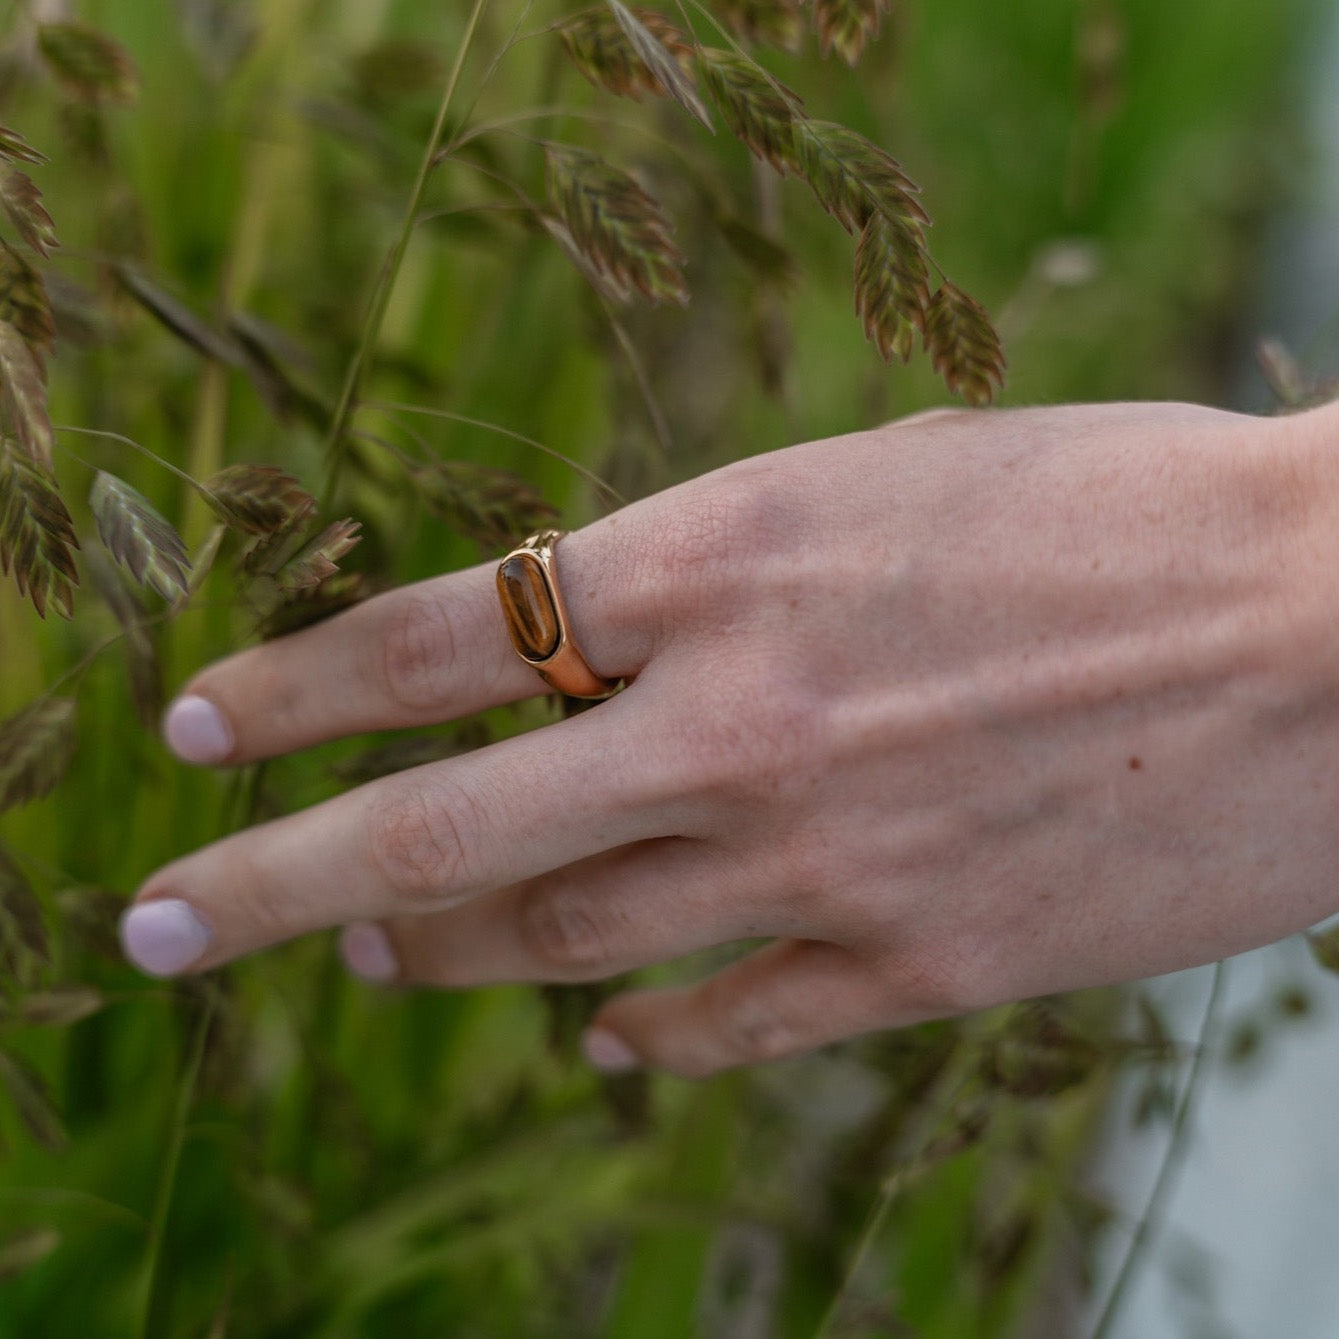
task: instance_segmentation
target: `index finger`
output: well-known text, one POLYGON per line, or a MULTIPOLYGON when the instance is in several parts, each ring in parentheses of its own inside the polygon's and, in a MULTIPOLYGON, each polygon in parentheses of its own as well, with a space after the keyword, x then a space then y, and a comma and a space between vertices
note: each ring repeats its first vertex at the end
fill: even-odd
MULTIPOLYGON (((185 761, 202 764, 242 764, 351 734, 435 723, 551 691, 513 649, 497 597, 495 565, 489 564, 416 583, 375 597, 324 622, 217 662, 193 677, 164 715, 166 743, 185 761)), ((596 673, 609 678, 632 677, 642 666, 648 652, 646 623, 620 594, 618 583, 596 577, 621 570, 611 542, 617 528, 604 523, 564 536, 559 545, 561 578, 573 634, 596 673)))

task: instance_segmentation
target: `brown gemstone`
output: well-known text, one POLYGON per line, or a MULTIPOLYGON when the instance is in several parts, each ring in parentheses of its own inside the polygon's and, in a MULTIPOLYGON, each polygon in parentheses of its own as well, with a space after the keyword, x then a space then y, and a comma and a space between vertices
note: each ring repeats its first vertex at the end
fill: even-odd
POLYGON ((503 560, 498 569, 498 588, 513 640, 519 653, 528 660, 538 662, 545 660, 557 650, 560 636, 557 613, 539 560, 528 554, 515 554, 503 560))

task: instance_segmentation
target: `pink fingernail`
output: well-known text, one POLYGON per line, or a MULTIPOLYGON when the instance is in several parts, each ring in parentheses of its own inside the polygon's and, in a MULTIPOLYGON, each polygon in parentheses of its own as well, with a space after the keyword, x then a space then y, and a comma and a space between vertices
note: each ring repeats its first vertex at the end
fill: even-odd
POLYGON ((376 984, 390 983, 400 974, 400 964, 386 932, 379 926, 367 922, 348 926, 342 932, 340 941, 341 953, 349 970, 363 979, 376 984))
POLYGON ((162 899, 133 906, 121 917, 120 938, 126 956, 136 966, 150 975, 164 977, 176 975, 200 959, 209 946, 212 936, 208 927, 190 905, 178 899, 162 899))
POLYGON ((627 1043, 613 1033, 600 1028, 592 1028, 583 1033, 582 1048, 587 1059, 596 1069, 609 1074, 627 1073, 641 1068, 643 1062, 627 1043))
POLYGON ((163 736, 170 749, 184 761, 195 764, 213 764, 223 761, 233 750, 235 741, 232 729, 218 708, 203 697, 186 695, 176 699, 167 710, 163 723, 163 736))

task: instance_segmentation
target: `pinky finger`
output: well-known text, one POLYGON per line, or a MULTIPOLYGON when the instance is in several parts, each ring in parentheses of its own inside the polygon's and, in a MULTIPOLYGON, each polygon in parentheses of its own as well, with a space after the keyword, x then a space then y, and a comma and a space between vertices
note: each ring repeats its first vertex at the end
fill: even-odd
POLYGON ((594 1065, 611 1072, 648 1065, 697 1079, 727 1068, 785 1058, 862 1032, 914 1019, 889 1019, 886 1008, 888 991, 870 960, 838 945, 814 940, 782 940, 754 953, 693 987, 629 992, 614 998, 598 1013, 586 1035, 586 1053, 594 1065))

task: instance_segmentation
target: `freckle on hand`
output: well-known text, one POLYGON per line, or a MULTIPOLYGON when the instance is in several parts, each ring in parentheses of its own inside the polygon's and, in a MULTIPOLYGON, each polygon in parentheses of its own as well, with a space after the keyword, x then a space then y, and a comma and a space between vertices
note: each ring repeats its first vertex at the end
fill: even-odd
POLYGON ((1128 759, 1128 766, 1130 770, 1137 771, 1142 769, 1143 765, 1141 758, 1133 755, 1128 759))

